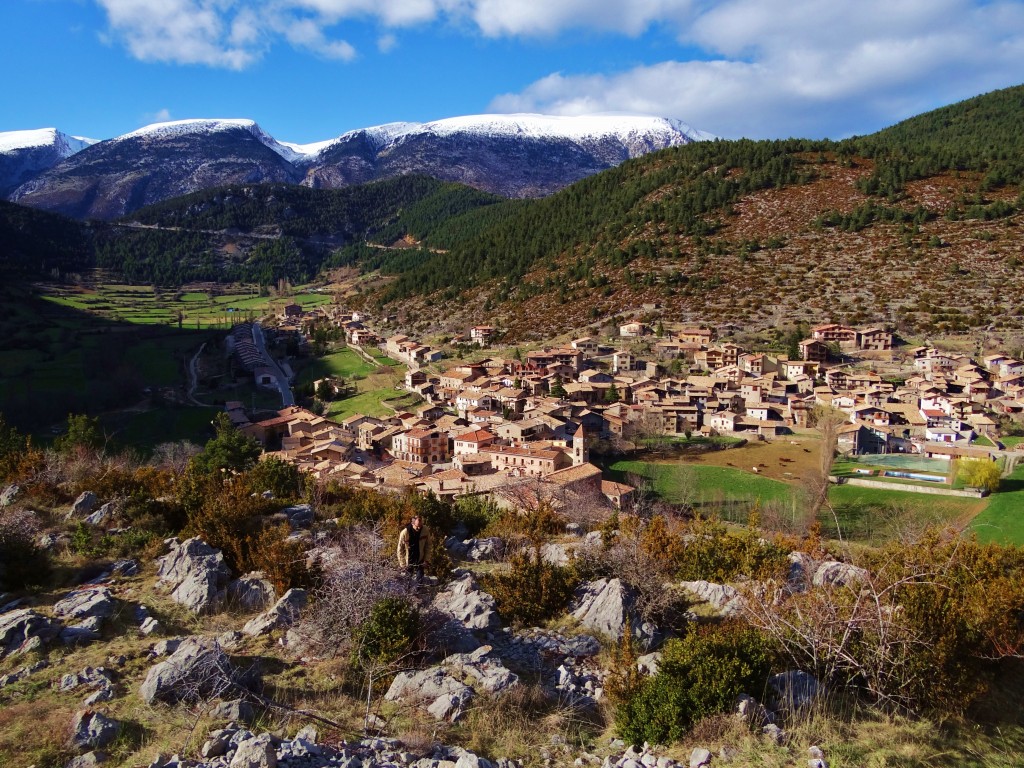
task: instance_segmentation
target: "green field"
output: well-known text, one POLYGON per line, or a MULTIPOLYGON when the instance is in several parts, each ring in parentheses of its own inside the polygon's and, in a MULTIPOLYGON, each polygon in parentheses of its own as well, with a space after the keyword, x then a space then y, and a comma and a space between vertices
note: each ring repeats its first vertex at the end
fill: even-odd
POLYGON ((348 379, 365 377, 371 373, 379 367, 368 362, 355 351, 347 348, 316 359, 303 369, 299 377, 299 383, 308 383, 328 376, 341 377, 348 379))
MULTIPOLYGON (((744 523, 752 506, 773 507, 782 515, 794 514, 801 505, 802 488, 798 484, 781 482, 738 469, 684 461, 668 462, 619 461, 609 466, 613 479, 628 483, 638 476, 649 479, 653 492, 666 501, 676 504, 688 504, 696 510, 717 513, 727 520, 744 523)), ((843 485, 830 488, 829 503, 818 516, 825 536, 865 541, 881 541, 927 525, 960 525, 986 507, 987 500, 931 495, 898 490, 878 489, 843 485)), ((1024 509, 1024 497, 1017 502, 1024 509)))
POLYGON ((215 295, 200 291, 182 292, 159 289, 148 286, 131 286, 112 284, 99 284, 88 290, 63 286, 47 288, 44 299, 58 305, 92 313, 111 320, 137 324, 178 326, 195 329, 210 328, 227 328, 237 322, 277 311, 286 303, 296 303, 308 308, 329 303, 332 297, 318 292, 302 292, 286 297, 269 297, 256 295, 254 291, 226 293, 215 295))
POLYGON ((1022 442, 1024 442, 1024 436, 1009 436, 1005 437, 1000 437, 999 440, 1007 449, 1012 449, 1022 442))
POLYGON ((782 482, 759 476, 738 469, 691 463, 658 463, 635 461, 617 461, 609 467, 615 480, 628 483, 630 474, 651 480, 653 492, 670 503, 689 503, 696 507, 712 504, 717 501, 767 502, 789 499, 793 492, 792 487, 782 482))
POLYGON ((1024 546, 1024 465, 1020 465, 1007 477, 1002 480, 998 492, 992 495, 986 509, 972 520, 970 527, 977 535, 980 541, 988 541, 1024 546))
POLYGON ((162 326, 121 323, 39 298, 23 287, 8 286, 0 290, 0 298, 5 310, 0 319, 0 408, 8 422, 41 436, 49 435, 49 427, 64 422, 69 413, 95 413, 136 404, 143 390, 184 384, 183 367, 184 359, 210 337, 210 332, 162 326))

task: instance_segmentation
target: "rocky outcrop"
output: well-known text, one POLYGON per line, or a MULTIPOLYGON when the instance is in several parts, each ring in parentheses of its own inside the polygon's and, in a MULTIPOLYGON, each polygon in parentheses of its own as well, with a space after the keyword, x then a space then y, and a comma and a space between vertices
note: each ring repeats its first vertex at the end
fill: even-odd
POLYGON ((107 587, 94 587, 74 591, 70 593, 54 605, 53 610, 55 616, 66 619, 87 619, 92 618, 107 619, 113 615, 117 607, 117 602, 107 587))
POLYGON ((837 561, 824 561, 815 570, 812 582, 814 586, 824 586, 855 587, 868 581, 870 575, 867 570, 850 564, 837 561))
POLYGON ((0 614, 0 658, 13 654, 41 648, 56 638, 61 631, 61 624, 28 608, 23 608, 0 614))
POLYGON ((277 598, 276 592, 273 585, 262 571, 255 571, 244 575, 230 582, 227 589, 227 596, 230 604, 245 612, 261 611, 265 610, 274 603, 277 598))
POLYGON ((432 607, 441 613, 452 618, 463 627, 470 630, 484 630, 499 627, 500 623, 493 596, 481 590, 471 574, 467 573, 445 585, 444 589, 435 596, 432 607))
POLYGON ((742 609, 742 600, 737 590, 732 586, 701 580, 679 582, 679 586, 691 593, 701 601, 707 603, 723 616, 729 617, 739 614, 742 609))
POLYGON ((139 690, 140 696, 148 705, 158 701, 173 703, 184 700, 192 700, 220 693, 233 687, 237 676, 226 655, 214 639, 199 637, 191 637, 182 640, 166 660, 155 665, 150 669, 139 690))
POLYGON ((209 546, 196 536, 181 543, 176 539, 168 540, 172 551, 158 561, 158 574, 160 582, 171 590, 171 598, 198 614, 211 613, 220 608, 226 596, 226 588, 231 574, 225 563, 221 552, 209 546))
POLYGON ((275 629, 286 628, 295 623, 301 610, 306 606, 308 598, 306 590, 302 589, 290 589, 271 609, 247 622, 241 631, 244 635, 257 636, 269 633, 275 629))
POLYGON ((100 749, 112 743, 120 733, 122 726, 120 722, 109 718, 99 713, 88 710, 81 710, 76 714, 72 724, 72 733, 70 741, 72 748, 83 752, 92 749, 100 749))
POLYGON ((395 678, 385 696, 388 701, 406 701, 419 704, 438 720, 457 721, 461 716, 465 707, 479 691, 497 695, 518 683, 518 676, 508 670, 500 659, 489 655, 493 649, 489 646, 484 646, 469 654, 457 654, 447 657, 441 664, 415 672, 401 672, 395 678))
POLYGON ((621 639, 626 629, 627 623, 632 629, 632 634, 643 647, 649 647, 654 641, 657 634, 657 628, 641 620, 636 610, 636 592, 620 580, 621 579, 602 579, 586 583, 578 588, 570 605, 571 615, 587 628, 600 633, 614 640, 621 639))
POLYGON ((505 550, 504 542, 499 537, 479 538, 472 538, 461 541, 454 537, 448 537, 445 541, 445 546, 451 555, 458 559, 471 562, 481 562, 499 560, 503 557, 505 550))
POLYGON ((76 499, 68 513, 68 517, 83 517, 91 513, 98 502, 96 495, 90 491, 84 491, 76 499))

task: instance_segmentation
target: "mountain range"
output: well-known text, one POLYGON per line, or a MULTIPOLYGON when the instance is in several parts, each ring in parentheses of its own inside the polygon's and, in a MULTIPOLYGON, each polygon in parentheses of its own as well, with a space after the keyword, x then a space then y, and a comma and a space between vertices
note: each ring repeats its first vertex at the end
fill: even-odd
POLYGON ((649 152, 715 137, 675 120, 640 116, 604 116, 562 117, 522 114, 465 116, 427 123, 395 123, 347 132, 332 140, 303 145, 278 141, 252 120, 232 119, 174 121, 154 124, 112 139, 97 142, 70 137, 54 129, 0 133, 0 193, 15 202, 80 218, 115 220, 152 203, 222 185, 280 182, 332 189, 410 174, 423 174, 512 198, 546 196, 583 178, 649 152))

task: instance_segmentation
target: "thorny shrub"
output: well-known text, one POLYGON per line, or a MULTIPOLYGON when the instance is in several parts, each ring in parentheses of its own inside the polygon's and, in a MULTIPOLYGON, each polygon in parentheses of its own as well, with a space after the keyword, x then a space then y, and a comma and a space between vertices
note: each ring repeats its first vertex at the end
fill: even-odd
POLYGON ((493 573, 483 578, 483 586, 494 598, 499 612, 507 621, 527 625, 532 625, 552 617, 565 610, 578 582, 578 578, 572 568, 560 566, 545 562, 538 548, 516 552, 509 558, 509 571, 502 573, 493 573))
POLYGON ((915 543, 893 543, 864 555, 859 563, 869 575, 842 585, 807 588, 747 590, 744 603, 746 618, 780 644, 791 664, 834 686, 864 693, 877 705, 897 711, 961 713, 989 689, 1001 669, 1000 661, 1024 655, 1024 554, 1018 548, 982 545, 954 531, 929 531, 915 543))
POLYGON ((678 639, 670 640, 665 646, 657 675, 636 687, 629 698, 616 709, 616 727, 623 739, 638 745, 645 741, 664 744, 677 741, 697 720, 729 710, 740 693, 763 694, 771 669, 770 641, 758 631, 737 623, 707 626, 678 639))

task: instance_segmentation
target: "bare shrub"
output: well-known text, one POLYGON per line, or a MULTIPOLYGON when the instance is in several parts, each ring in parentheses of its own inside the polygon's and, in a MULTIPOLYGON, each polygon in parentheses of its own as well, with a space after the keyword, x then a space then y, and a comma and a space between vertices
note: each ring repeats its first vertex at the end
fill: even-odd
POLYGON ((371 617, 375 605, 384 598, 392 597, 412 601, 415 584, 398 569, 391 548, 387 546, 379 526, 363 525, 349 528, 327 547, 316 553, 322 575, 321 584, 314 590, 312 602, 298 628, 318 656, 329 658, 351 654, 354 633, 371 617))
POLYGON ((896 542, 863 557, 864 573, 847 579, 845 584, 827 585, 800 590, 763 588, 745 590, 744 610, 747 621, 770 636, 796 666, 839 688, 861 691, 886 710, 961 712, 988 690, 999 670, 999 659, 1024 657, 1024 629, 1020 621, 1020 607, 1024 602, 1024 558, 1018 550, 964 540, 957 531, 942 534, 932 531, 912 544, 896 542))
POLYGON ((46 552, 36 544, 41 528, 36 514, 28 510, 16 508, 0 509, 0 587, 8 589, 20 589, 30 584, 38 584, 45 580, 49 574, 50 566, 46 552))

